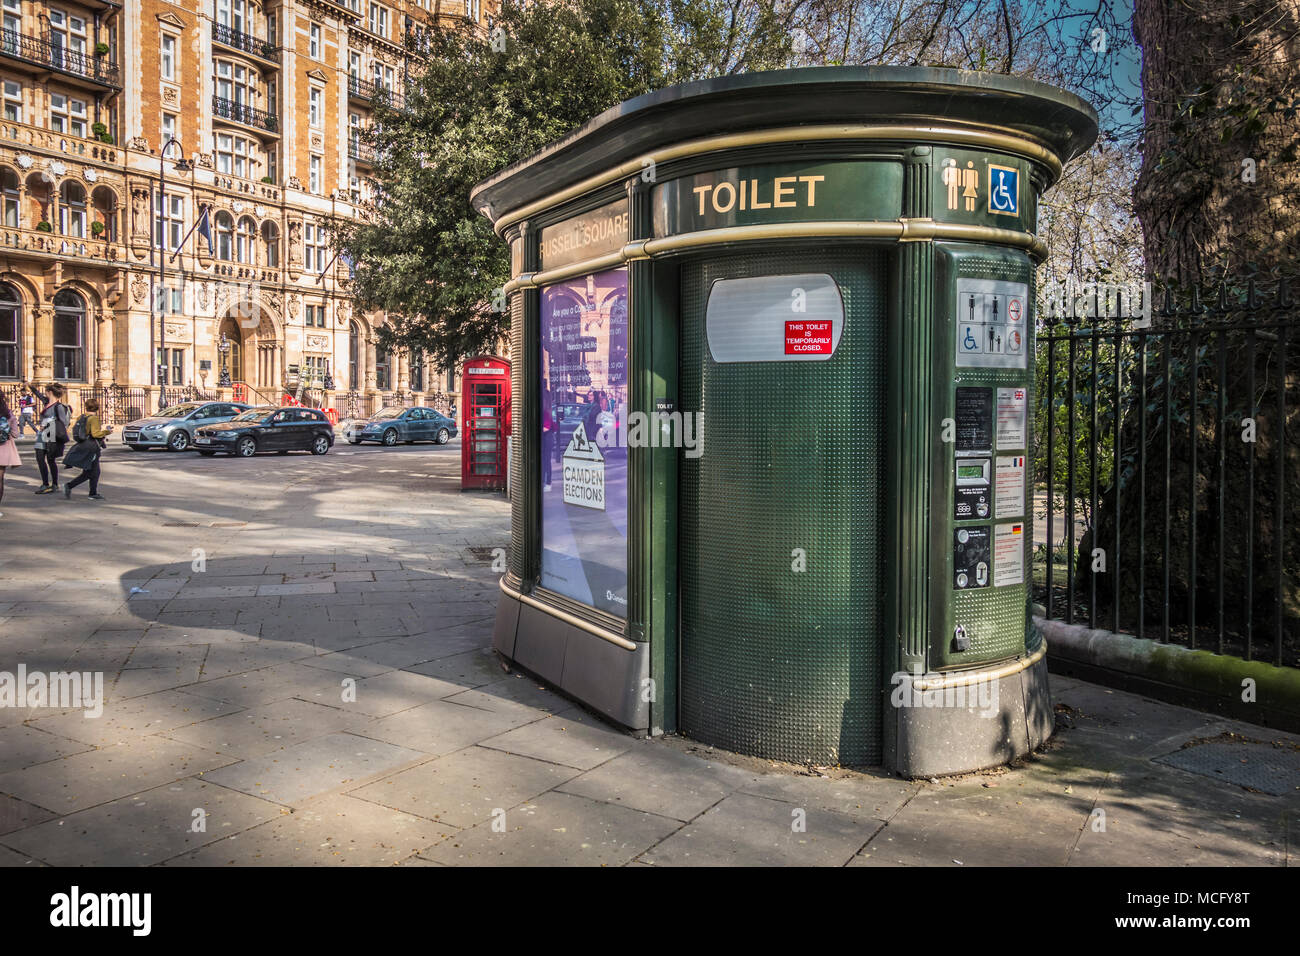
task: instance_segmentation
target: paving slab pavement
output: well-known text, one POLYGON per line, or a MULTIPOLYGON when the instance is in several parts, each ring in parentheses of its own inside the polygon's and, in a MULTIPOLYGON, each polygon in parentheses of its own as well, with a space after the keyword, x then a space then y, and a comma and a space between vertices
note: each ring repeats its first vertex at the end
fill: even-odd
POLYGON ((467 549, 507 546, 509 509, 502 497, 458 492, 458 447, 369 449, 344 456, 259 458, 219 472, 193 455, 107 456, 99 525, 57 521, 59 502, 30 496, 31 468, 10 471, 4 525, 4 582, 0 589, 0 669, 101 671, 107 696, 102 717, 88 719, 80 706, 0 708, 0 865, 519 865, 1134 866, 1139 865, 1284 866, 1298 862, 1300 788, 1273 795, 1160 760, 1206 741, 1260 741, 1274 748, 1300 748, 1300 739, 1072 679, 1052 678, 1059 730, 1045 749, 1013 767, 937 780, 906 781, 879 771, 791 767, 733 755, 678 737, 638 740, 526 674, 506 669, 489 648, 497 592, 494 573, 467 549), (50 551, 67 557, 50 577, 50 551))

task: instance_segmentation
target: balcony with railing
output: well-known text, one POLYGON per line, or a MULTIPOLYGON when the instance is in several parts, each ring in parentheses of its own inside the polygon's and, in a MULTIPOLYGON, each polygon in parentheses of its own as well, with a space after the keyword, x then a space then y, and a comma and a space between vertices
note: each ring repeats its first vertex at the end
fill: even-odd
POLYGON ((107 165, 117 164, 119 158, 119 147, 104 142, 99 138, 80 137, 12 121, 0 120, 0 146, 29 148, 60 153, 77 160, 107 165))
POLYGON ((21 258, 30 257, 40 260, 55 258, 65 258, 94 261, 105 264, 115 264, 125 260, 125 250, 119 241, 105 238, 101 235, 90 235, 81 237, 60 235, 42 230, 5 226, 0 226, 0 251, 7 255, 21 258))
POLYGON ((229 48, 253 55, 266 62, 279 65, 280 59, 280 49, 270 42, 219 23, 213 22, 212 27, 212 40, 229 48))
POLYGON ((348 83, 348 89, 349 97, 365 102, 372 102, 379 98, 386 98, 389 105, 395 109, 404 109, 404 100, 401 93, 349 74, 348 83))
POLYGON ((213 115, 217 118, 237 122, 257 129, 262 132, 278 135, 280 133, 277 115, 231 100, 214 95, 212 102, 213 115))
POLYGON ((374 166, 378 160, 378 153, 375 147, 354 139, 348 142, 348 156, 359 163, 374 166))
POLYGON ((74 51, 39 38, 29 36, 9 30, 0 30, 0 56, 21 65, 52 71, 102 87, 121 90, 120 67, 107 56, 74 51))

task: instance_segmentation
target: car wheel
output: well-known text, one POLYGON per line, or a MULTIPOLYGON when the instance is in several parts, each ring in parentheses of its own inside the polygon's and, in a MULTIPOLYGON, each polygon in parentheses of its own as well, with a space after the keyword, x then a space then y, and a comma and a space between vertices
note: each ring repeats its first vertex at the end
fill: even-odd
POLYGON ((396 429, 390 428, 384 432, 382 439, 384 446, 394 446, 397 442, 398 438, 398 434, 396 429))
POLYGON ((449 440, 450 436, 449 431, 445 428, 441 428, 437 434, 437 443, 441 445, 446 444, 449 440))
POLYGON ((241 457, 251 457, 255 455, 257 450, 257 443, 255 439, 251 437, 244 437, 239 440, 236 447, 236 453, 241 457))
POLYGON ((323 455, 327 453, 330 447, 330 443, 327 437, 323 435, 317 435, 313 441, 310 450, 313 455, 323 455))
POLYGON ((184 429, 176 429, 168 439, 167 446, 170 451, 177 452, 183 452, 189 445, 189 435, 184 429))
POLYGON ((217 453, 213 450, 200 450, 199 454, 204 457, 210 457, 215 455, 217 453))

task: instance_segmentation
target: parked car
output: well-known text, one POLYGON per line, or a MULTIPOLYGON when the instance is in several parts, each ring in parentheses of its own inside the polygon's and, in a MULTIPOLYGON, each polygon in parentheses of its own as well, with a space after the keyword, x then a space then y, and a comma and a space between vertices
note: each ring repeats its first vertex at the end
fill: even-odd
POLYGON ((260 452, 273 451, 283 454, 296 450, 309 451, 317 456, 326 454, 335 441, 333 427, 323 412, 318 409, 290 406, 281 407, 268 405, 254 407, 229 421, 200 428, 195 433, 194 442, 201 455, 208 456, 221 452, 242 457, 250 457, 260 452))
POLYGON ((195 431, 199 427, 228 421, 248 410, 250 406, 246 403, 213 401, 201 402, 182 403, 162 410, 152 416, 129 422, 122 430, 122 442, 134 451, 143 451, 149 448, 166 448, 172 451, 183 451, 192 445, 195 431))
POLYGON ((455 421, 429 407, 386 407, 369 419, 352 419, 340 424, 340 428, 350 444, 356 445, 366 441, 380 442, 391 447, 399 442, 412 443, 419 441, 428 441, 445 444, 458 433, 455 421))

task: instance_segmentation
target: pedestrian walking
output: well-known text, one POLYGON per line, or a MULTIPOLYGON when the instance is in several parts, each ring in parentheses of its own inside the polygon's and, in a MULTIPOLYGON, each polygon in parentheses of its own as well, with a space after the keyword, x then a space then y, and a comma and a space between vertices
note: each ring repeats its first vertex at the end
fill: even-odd
POLYGON ((38 430, 35 421, 35 399, 29 392, 23 391, 18 400, 19 411, 18 420, 18 434, 23 437, 28 426, 35 432, 38 430))
POLYGON ((81 474, 64 485, 65 498, 71 498, 73 488, 89 480, 89 498, 95 500, 105 500, 98 492, 98 484, 101 474, 99 461, 105 444, 104 440, 113 428, 103 426, 98 416, 100 408, 98 401, 92 398, 87 400, 84 405, 85 411, 78 419, 72 430, 72 436, 75 443, 64 460, 65 466, 81 469, 81 474))
POLYGON ((35 493, 40 494, 54 493, 58 487, 58 463, 68 439, 68 426, 70 419, 70 409, 62 400, 66 392, 60 384, 52 383, 47 388, 47 393, 40 392, 32 385, 28 384, 28 389, 42 404, 35 446, 42 483, 35 493))
MULTIPOLYGON (((19 426, 19 419, 13 414, 6 401, 4 395, 0 392, 0 502, 3 502, 6 468, 21 465, 16 438, 19 426)), ((1 518, 4 512, 0 512, 1 518)))

